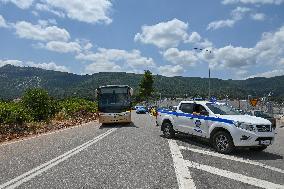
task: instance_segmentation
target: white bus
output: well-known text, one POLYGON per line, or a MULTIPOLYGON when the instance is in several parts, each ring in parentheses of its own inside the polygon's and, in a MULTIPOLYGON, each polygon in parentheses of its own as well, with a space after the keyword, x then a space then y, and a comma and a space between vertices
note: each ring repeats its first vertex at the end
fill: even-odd
POLYGON ((131 123, 131 97, 133 94, 133 89, 127 85, 108 85, 104 86, 100 86, 97 90, 96 88, 96 97, 98 104, 98 112, 99 122, 102 123, 131 123))

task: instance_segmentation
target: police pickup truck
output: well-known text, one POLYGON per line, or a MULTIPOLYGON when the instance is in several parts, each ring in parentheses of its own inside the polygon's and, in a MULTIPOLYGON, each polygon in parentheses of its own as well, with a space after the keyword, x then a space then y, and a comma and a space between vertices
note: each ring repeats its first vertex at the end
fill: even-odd
POLYGON ((271 125, 271 122, 263 118, 241 114, 225 104, 217 103, 213 103, 206 101, 181 101, 175 110, 164 110, 158 111, 157 120, 157 125, 161 126, 161 130, 166 138, 173 138, 176 133, 184 133, 205 138, 209 140, 217 152, 227 154, 233 151, 237 147, 248 147, 252 150, 257 151, 261 151, 265 149, 274 142, 275 132, 271 125))

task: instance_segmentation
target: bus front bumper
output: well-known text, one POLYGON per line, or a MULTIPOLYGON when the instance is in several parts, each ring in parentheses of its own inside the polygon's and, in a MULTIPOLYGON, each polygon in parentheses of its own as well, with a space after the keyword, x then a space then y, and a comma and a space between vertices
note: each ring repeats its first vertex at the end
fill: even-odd
POLYGON ((99 113, 99 123, 130 123, 131 121, 131 112, 129 111, 125 112, 117 113, 99 113))

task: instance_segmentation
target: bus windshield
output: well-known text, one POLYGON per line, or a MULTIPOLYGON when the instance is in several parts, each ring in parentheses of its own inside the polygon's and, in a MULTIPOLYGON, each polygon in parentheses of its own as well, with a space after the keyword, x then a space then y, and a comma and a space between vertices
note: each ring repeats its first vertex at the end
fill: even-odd
POLYGON ((98 92, 98 105, 99 111, 104 112, 120 112, 124 111, 129 110, 131 106, 131 102, 129 90, 129 87, 103 87, 105 88, 100 88, 98 92))
POLYGON ((100 98, 99 102, 101 106, 107 106, 118 105, 125 106, 129 105, 129 102, 130 100, 127 94, 123 93, 105 93, 100 96, 100 98))

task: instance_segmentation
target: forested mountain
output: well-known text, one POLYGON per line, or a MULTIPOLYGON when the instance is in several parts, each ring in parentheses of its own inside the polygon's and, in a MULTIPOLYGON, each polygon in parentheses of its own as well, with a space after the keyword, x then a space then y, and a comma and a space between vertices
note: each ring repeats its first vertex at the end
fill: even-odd
MULTIPOLYGON (((0 68, 0 99, 7 100, 14 99, 21 96, 24 91, 28 88, 35 87, 40 87, 48 90, 49 94, 57 98, 63 98, 73 96, 83 97, 90 99, 94 99, 94 91, 99 85, 116 84, 126 84, 132 87, 137 92, 139 83, 142 78, 142 74, 137 74, 120 72, 110 73, 106 72, 100 73, 96 73, 92 75, 78 75, 74 74, 29 67, 19 67, 7 65, 0 68)), ((244 80, 223 80, 215 78, 211 78, 211 94, 223 99, 227 95, 231 98, 246 98, 248 94, 256 96, 261 96, 266 95, 270 92, 273 92, 273 98, 278 99, 284 99, 284 76, 277 76, 279 77, 267 78, 255 78, 244 80)), ((206 97, 208 94, 208 78, 190 77, 167 77, 159 75, 154 75, 154 84, 157 96, 161 93, 163 97, 184 97, 187 93, 187 96, 199 96, 206 97)))

